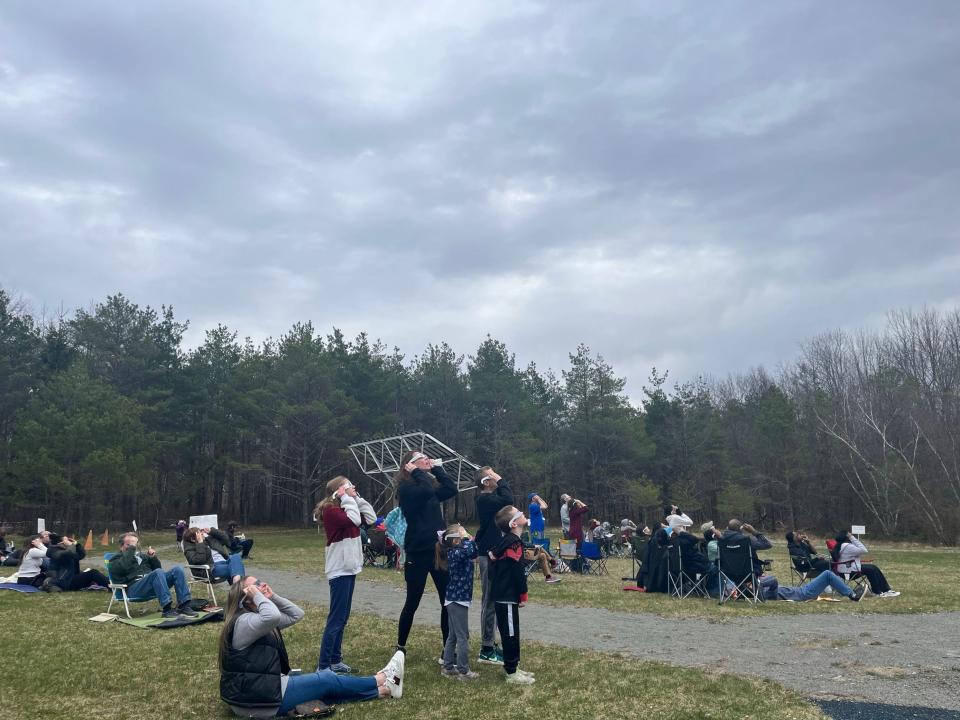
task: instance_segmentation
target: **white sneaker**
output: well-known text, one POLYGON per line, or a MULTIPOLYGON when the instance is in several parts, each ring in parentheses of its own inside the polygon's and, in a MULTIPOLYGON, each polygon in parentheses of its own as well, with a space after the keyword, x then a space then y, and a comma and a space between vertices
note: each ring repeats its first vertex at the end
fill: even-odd
POLYGON ((506 682, 509 684, 530 685, 534 684, 535 680, 532 676, 517 671, 516 673, 506 675, 506 682))
POLYGON ((386 677, 386 684, 392 698, 401 698, 403 690, 403 680, 405 669, 405 656, 403 652, 397 651, 392 657, 385 668, 382 671, 386 677))
POLYGON ((533 673, 523 670, 518 667, 516 670, 516 673, 532 678, 534 678, 535 677, 533 673))
POLYGON ((891 598, 900 596, 901 593, 899 591, 889 590, 881 594, 877 597, 886 598, 891 598))

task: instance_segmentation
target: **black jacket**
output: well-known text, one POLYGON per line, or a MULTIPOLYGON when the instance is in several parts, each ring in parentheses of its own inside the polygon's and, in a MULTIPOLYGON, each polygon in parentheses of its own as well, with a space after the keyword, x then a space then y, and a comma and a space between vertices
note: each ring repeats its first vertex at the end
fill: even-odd
POLYGON ((648 593, 664 593, 668 592, 667 571, 667 546, 669 542, 669 536, 665 529, 661 527, 654 532, 646 546, 647 554, 641 573, 643 582, 641 584, 648 593))
POLYGON ((475 537, 478 552, 484 554, 493 549, 499 542, 503 534, 496 526, 494 522, 494 517, 498 511, 504 507, 514 505, 514 496, 506 481, 501 479, 494 491, 487 493, 482 493, 478 491, 475 499, 476 513, 480 525, 475 537))
POLYGON ((50 560, 49 574, 55 578, 68 580, 80 571, 79 561, 85 558, 86 553, 82 545, 77 543, 69 547, 51 543, 47 555, 50 560))
POLYGON ((290 667, 283 639, 279 630, 263 636, 243 650, 232 649, 232 627, 228 636, 221 669, 220 689, 221 699, 231 705, 248 708, 260 708, 279 707, 282 701, 281 675, 289 674, 290 667))
POLYGON ((753 565, 755 574, 759 576, 765 572, 762 563, 761 565, 756 551, 770 549, 773 544, 762 534, 758 532, 752 535, 738 531, 727 529, 722 536, 723 540, 741 543, 748 542, 752 545, 754 551, 753 556, 753 565))
POLYGON ((230 557, 229 540, 227 535, 218 529, 212 527, 209 534, 204 543, 199 543, 184 541, 184 555, 189 565, 209 565, 212 569, 213 563, 212 549, 216 551, 226 558, 230 557))
POLYGON ((524 571, 523 552, 523 544, 520 538, 513 533, 506 533, 491 551, 496 559, 491 562, 490 569, 490 588, 494 602, 509 602, 516 603, 527 601, 527 579, 524 571))
POLYGON ((433 550, 437 542, 436 532, 446 528, 441 503, 457 495, 458 490, 455 482, 449 477, 441 466, 433 467, 432 474, 419 469, 414 470, 409 481, 401 482, 397 492, 398 504, 407 522, 407 526, 404 543, 406 553, 433 550), (434 476, 440 485, 434 484, 434 476))
POLYGON ((702 540, 687 532, 674 532, 672 536, 672 542, 679 546, 683 572, 692 577, 695 574, 707 574, 712 568, 706 555, 700 549, 699 545, 702 540))

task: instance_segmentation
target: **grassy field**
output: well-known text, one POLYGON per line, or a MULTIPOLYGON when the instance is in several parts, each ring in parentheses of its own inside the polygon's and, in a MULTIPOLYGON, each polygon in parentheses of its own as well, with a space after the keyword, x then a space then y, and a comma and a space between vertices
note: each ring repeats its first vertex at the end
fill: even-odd
MULTIPOLYGON (((952 591, 960 582, 960 551, 953 548, 933 548, 906 544, 869 542, 870 556, 882 569, 893 587, 904 594, 896 599, 867 598, 863 603, 796 603, 772 602, 747 610, 756 614, 840 613, 865 612, 906 613, 960 610, 960 595, 952 591)), ((531 575, 530 601, 550 605, 604 608, 617 611, 654 613, 666 617, 701 617, 722 620, 729 617, 740 617, 745 610, 742 604, 719 606, 716 601, 689 598, 681 601, 658 594, 624 592, 621 578, 631 574, 630 560, 612 559, 607 561, 609 576, 583 576, 570 573, 562 575, 562 583, 546 586, 539 574, 531 575)), ((323 570, 323 538, 314 530, 259 528, 248 532, 255 540, 251 562, 258 567, 273 567, 321 577, 323 570)), ((791 582, 785 541, 779 540, 774 548, 760 555, 774 560, 773 573, 783 582, 791 582)), ((392 570, 367 567, 361 575, 363 580, 403 585, 403 575, 392 570)), ((172 533, 146 536, 157 543, 171 544, 172 533)), ((173 551, 165 551, 165 556, 170 557, 173 551)))
MULTIPOLYGON (((7 720, 79 720, 93 717, 114 720, 149 718, 221 718, 234 717, 219 700, 215 647, 221 625, 212 623, 175 630, 144 630, 117 623, 94 624, 86 619, 106 609, 106 593, 37 594, 28 596, 4 591, 0 596, 0 620, 9 679, 0 685, 0 715, 7 720)), ((473 685, 440 678, 435 659, 437 630, 415 629, 409 647, 404 699, 341 706, 337 718, 360 718, 437 720, 536 717, 618 718, 639 716, 667 720, 719 718, 778 720, 823 720, 820 710, 776 684, 600 654, 525 643, 521 666, 537 675, 536 685, 520 689, 504 685, 501 670, 491 666, 478 666, 483 678, 473 685)), ((366 674, 378 671, 390 656, 395 622, 357 614, 351 618, 344 644, 345 658, 366 674)), ((309 669, 315 662, 324 620, 323 608, 308 608, 305 620, 285 633, 292 665, 309 669)))

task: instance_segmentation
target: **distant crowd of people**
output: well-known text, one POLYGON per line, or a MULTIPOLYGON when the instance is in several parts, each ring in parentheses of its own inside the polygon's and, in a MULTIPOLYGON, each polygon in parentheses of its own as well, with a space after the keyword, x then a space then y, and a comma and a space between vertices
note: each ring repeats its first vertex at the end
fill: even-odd
MULTIPOLYGON (((45 532, 27 537, 23 547, 15 551, 0 533, 0 563, 17 566, 17 582, 57 593, 123 584, 131 598, 157 600, 163 619, 196 617, 188 574, 229 584, 218 650, 221 698, 241 717, 269 717, 316 712, 329 703, 402 697, 408 638, 429 577, 440 601, 439 671, 442 678, 473 682, 481 676, 471 664, 469 610, 474 600, 474 567, 480 566, 480 650, 475 662, 502 667, 506 683, 530 686, 537 678, 521 667, 521 610, 528 601, 528 573, 539 567, 547 584, 557 583, 557 562, 545 538, 548 504, 538 492, 528 493, 523 510, 507 481, 489 465, 476 470, 475 510, 479 526, 474 537, 461 524, 445 522, 441 504, 457 495, 458 486, 438 461, 421 452, 405 453, 395 480, 397 507, 381 519, 349 479, 340 475, 329 481, 313 515, 325 530, 324 570, 329 588, 329 606, 314 671, 305 673, 291 667, 281 632, 302 620, 305 611, 273 591, 269 584, 247 574, 244 564, 254 545, 232 521, 225 530, 177 523, 177 541, 188 567, 163 568, 154 547, 143 547, 137 533, 124 533, 108 565, 109 577, 96 570, 79 570, 86 551, 74 538, 45 532), (375 533, 381 533, 391 561, 402 563, 406 594, 399 614, 395 652, 380 672, 361 678, 343 653, 357 578, 364 566, 366 547, 375 533)), ((648 593, 667 592, 670 548, 680 557, 684 572, 705 580, 705 591, 714 597, 737 591, 720 570, 719 549, 734 544, 750 546, 757 593, 767 600, 813 600, 826 589, 859 602, 866 588, 854 589, 844 579, 861 576, 876 596, 896 597, 880 568, 864 560, 868 548, 848 531, 827 542, 829 555, 821 555, 803 532, 786 534, 792 564, 807 582, 795 587, 780 584, 756 553, 773 547, 769 539, 750 524, 734 518, 721 530, 708 520, 692 533, 693 520, 676 505, 667 506, 657 527, 639 527, 626 517, 616 527, 589 516, 588 504, 568 494, 560 495, 561 533, 579 549, 591 541, 611 552, 614 544, 630 546, 640 566, 635 583, 648 593)))

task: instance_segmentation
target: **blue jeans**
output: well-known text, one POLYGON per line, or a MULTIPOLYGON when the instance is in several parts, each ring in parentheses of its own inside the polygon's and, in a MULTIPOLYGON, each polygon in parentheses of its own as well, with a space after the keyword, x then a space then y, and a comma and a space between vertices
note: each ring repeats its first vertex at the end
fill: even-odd
POLYGON ((232 578, 237 575, 245 576, 245 569, 240 554, 234 553, 228 557, 227 561, 214 562, 212 573, 213 578, 218 579, 225 578, 232 583, 232 578))
POLYGON ((284 716, 298 704, 319 700, 329 703, 371 700, 379 697, 377 681, 374 676, 360 677, 340 676, 329 670, 319 670, 312 673, 288 676, 288 681, 277 716, 284 716))
POLYGON ((792 600, 800 602, 814 600, 829 586, 833 588, 837 593, 846 597, 851 597, 854 593, 836 574, 829 570, 823 572, 810 582, 795 588, 779 587, 777 591, 778 597, 785 600, 792 600))
POLYGON ((318 669, 324 669, 342 661, 342 641, 345 628, 350 615, 356 575, 345 575, 329 580, 330 601, 326 625, 321 642, 318 669))
POLYGON ((241 558, 246 558, 248 555, 254 543, 253 539, 247 539, 241 540, 238 538, 234 538, 231 542, 230 549, 231 553, 241 553, 241 558))
POLYGON ((191 600, 191 595, 183 568, 177 566, 167 571, 160 568, 154 570, 132 584, 127 589, 128 596, 132 598, 141 599, 157 598, 162 608, 173 601, 168 588, 174 585, 179 605, 191 600))

